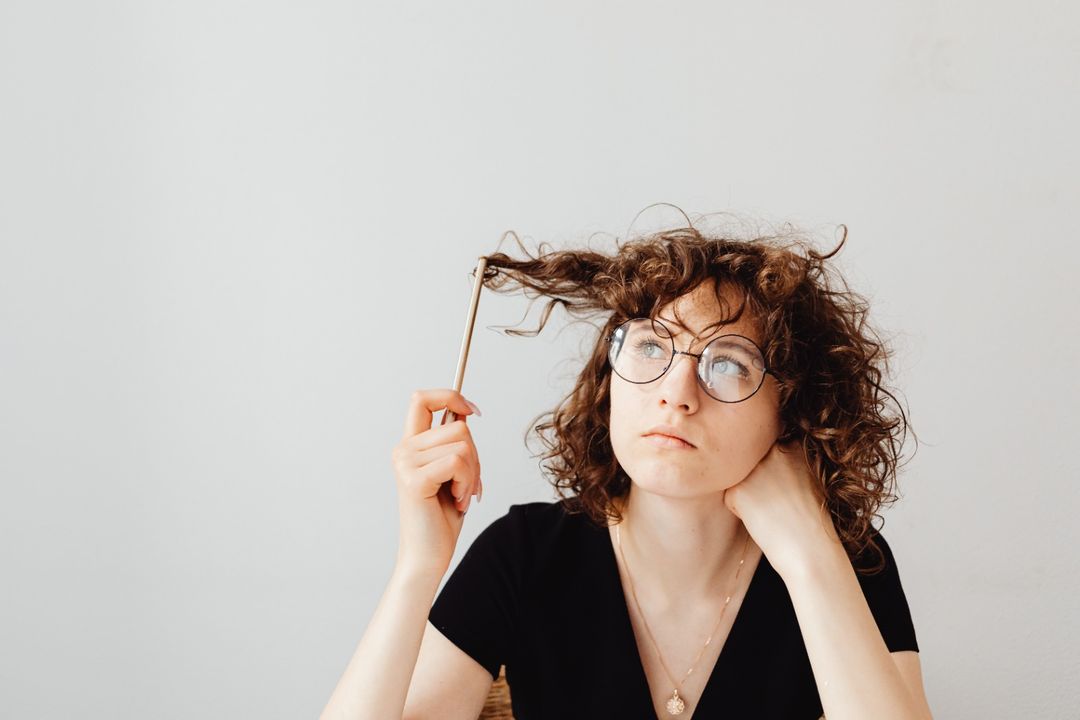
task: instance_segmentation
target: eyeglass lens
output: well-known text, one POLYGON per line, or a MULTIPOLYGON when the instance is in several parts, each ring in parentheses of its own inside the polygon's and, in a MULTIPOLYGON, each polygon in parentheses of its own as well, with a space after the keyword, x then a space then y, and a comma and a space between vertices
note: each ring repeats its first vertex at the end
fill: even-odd
MULTIPOLYGON (((698 362, 697 372, 708 393, 717 399, 727 402, 737 402, 753 395, 762 383, 764 372, 764 360, 758 347, 750 340, 738 335, 724 335, 713 340, 705 347, 698 362)), ((663 375, 671 364, 674 353, 674 338, 663 325, 646 318, 639 318, 624 323, 612 334, 609 359, 615 372, 622 378, 635 383, 646 383, 657 379, 663 375)))

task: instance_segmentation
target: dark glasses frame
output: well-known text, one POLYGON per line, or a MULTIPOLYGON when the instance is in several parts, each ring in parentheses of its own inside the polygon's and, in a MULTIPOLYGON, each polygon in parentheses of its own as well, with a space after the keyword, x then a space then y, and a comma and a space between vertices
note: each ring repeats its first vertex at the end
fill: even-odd
POLYGON ((616 375, 627 382, 640 385, 655 382, 663 377, 673 365, 678 355, 688 355, 696 360, 695 377, 698 383, 709 397, 716 401, 731 404, 743 402, 754 396, 764 384, 765 375, 770 374, 777 377, 766 364, 764 351, 754 340, 741 334, 733 333, 724 334, 710 340, 703 349, 701 353, 693 353, 676 349, 675 345, 674 334, 660 319, 646 318, 631 318, 618 325, 605 339, 608 349, 606 356, 607 363, 616 375), (709 346, 716 342, 728 337, 738 337, 744 339, 757 349, 764 367, 759 384, 749 395, 739 400, 722 400, 711 393, 702 379, 702 358, 709 346), (647 381, 637 381, 631 380, 619 374, 611 360, 611 344, 619 330, 629 324, 641 320, 649 321, 663 328, 666 332, 671 345, 671 357, 669 361, 657 377, 647 381))

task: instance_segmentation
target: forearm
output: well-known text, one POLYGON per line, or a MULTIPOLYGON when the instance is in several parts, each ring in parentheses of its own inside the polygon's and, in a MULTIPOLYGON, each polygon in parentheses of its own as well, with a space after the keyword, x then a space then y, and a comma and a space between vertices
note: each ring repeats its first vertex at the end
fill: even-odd
POLYGON ((928 717, 909 692, 872 615, 850 560, 839 543, 834 543, 814 555, 794 577, 785 579, 808 654, 826 718, 830 720, 861 720, 870 717, 880 720, 923 720, 928 717))
POLYGON ((427 620, 441 577, 432 573, 410 571, 397 566, 350 662, 320 716, 320 720, 343 720, 402 717, 409 687, 416 664, 427 620))

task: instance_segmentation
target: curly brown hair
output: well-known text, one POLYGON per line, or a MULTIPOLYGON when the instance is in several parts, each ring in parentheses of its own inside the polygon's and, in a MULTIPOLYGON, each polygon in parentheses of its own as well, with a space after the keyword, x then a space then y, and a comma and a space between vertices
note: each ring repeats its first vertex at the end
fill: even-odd
POLYGON ((607 316, 572 391, 551 411, 536 416, 526 438, 535 433, 545 447, 540 465, 570 513, 584 512, 599 527, 622 519, 615 502, 629 492, 630 480, 615 458, 609 436, 610 378, 606 337, 623 322, 634 317, 655 318, 662 307, 712 278, 719 298, 721 285, 740 289, 741 305, 720 323, 736 321, 745 310, 760 328, 766 363, 778 382, 782 431, 777 443, 799 442, 850 559, 863 558, 868 549, 875 562, 856 571, 873 574, 885 565, 872 522, 881 507, 896 501, 895 479, 908 422, 902 407, 882 384, 892 352, 867 323, 868 305, 826 261, 842 249, 847 237, 846 225, 837 247, 827 254, 818 254, 802 234, 787 225, 778 233, 741 238, 702 233, 689 224, 616 243, 616 252, 607 254, 588 249, 555 250, 542 242, 533 257, 512 230, 502 236, 513 237, 527 258, 517 260, 500 251, 487 256, 483 285, 496 292, 523 291, 526 296, 550 298, 535 330, 505 329, 509 335, 530 336, 540 333, 556 304, 581 319, 607 316))

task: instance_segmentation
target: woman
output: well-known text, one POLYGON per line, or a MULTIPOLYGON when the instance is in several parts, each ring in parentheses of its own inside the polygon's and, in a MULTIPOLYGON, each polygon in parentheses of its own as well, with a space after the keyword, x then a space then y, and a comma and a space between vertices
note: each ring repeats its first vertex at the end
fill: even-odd
POLYGON ((691 226, 629 241, 609 255, 586 250, 542 251, 521 261, 499 252, 488 257, 484 282, 491 290, 523 289, 551 297, 537 333, 557 303, 573 314, 605 318, 591 355, 568 398, 535 430, 546 446, 544 466, 562 500, 515 505, 480 533, 438 595, 472 497, 482 498, 480 463, 465 419, 432 428, 432 414, 446 407, 464 418, 481 411, 459 394, 445 389, 414 392, 402 441, 394 450, 401 532, 395 573, 322 717, 475 719, 504 664, 517 720, 588 717, 619 718, 929 718, 912 621, 891 550, 870 520, 896 497, 892 491, 906 417, 886 412, 891 394, 880 385, 890 352, 866 330, 866 305, 859 296, 836 287, 826 262, 844 245, 822 256, 796 238, 770 237, 746 241, 706 236, 691 226))

